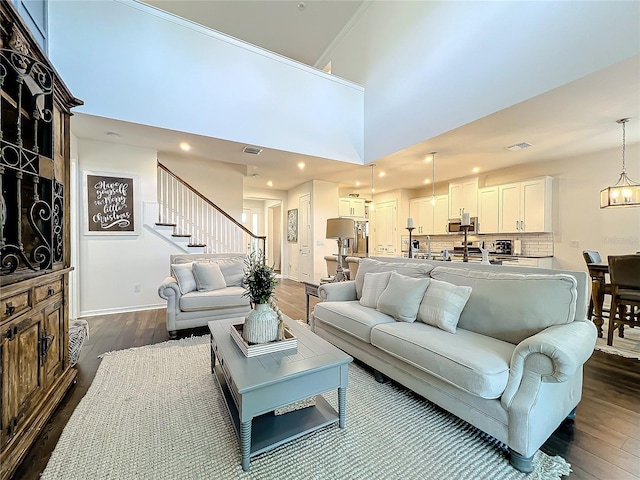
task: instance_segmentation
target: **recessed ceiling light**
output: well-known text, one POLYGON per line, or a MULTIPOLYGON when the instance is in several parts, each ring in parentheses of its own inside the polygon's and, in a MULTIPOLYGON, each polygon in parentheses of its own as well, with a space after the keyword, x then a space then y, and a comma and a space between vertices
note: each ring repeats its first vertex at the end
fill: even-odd
POLYGON ((520 143, 505 147, 506 150, 511 151, 518 151, 529 147, 533 145, 527 142, 522 142, 520 143))
POLYGON ((379 177, 383 177, 387 174, 383 171, 382 171, 379 173, 379 177))
POLYGON ((425 157, 425 162, 431 162, 433 158, 433 157, 430 153, 429 155, 425 157))
POLYGON ((255 155, 259 155, 262 151, 262 149, 257 147, 253 147, 245 146, 242 151, 245 153, 255 155))
POLYGON ((297 165, 300 170, 303 170, 305 167, 305 163, 301 161, 297 163, 297 165))
POLYGON ((112 131, 107 131, 106 134, 108 137, 115 138, 119 138, 120 136, 121 135, 117 133, 112 131))
POLYGON ((189 151, 191 150, 191 146, 186 142, 181 142, 179 145, 182 150, 185 151, 189 151))
POLYGON ((428 184, 432 181, 431 180, 427 178, 427 179, 424 180, 424 184, 428 184))
POLYGON ((474 167, 472 170, 473 173, 478 173, 480 169, 478 168, 480 167, 474 167))
POLYGON ((267 186, 272 187, 273 187, 273 183, 270 179, 267 183, 267 186))
POLYGON ((356 181, 355 184, 356 187, 358 187, 362 184, 358 181, 356 181))

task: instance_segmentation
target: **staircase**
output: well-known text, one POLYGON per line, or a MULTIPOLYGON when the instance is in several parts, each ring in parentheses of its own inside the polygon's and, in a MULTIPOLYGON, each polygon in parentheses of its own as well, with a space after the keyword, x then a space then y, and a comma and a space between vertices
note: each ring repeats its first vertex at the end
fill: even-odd
POLYGON ((264 253, 266 246, 266 237, 255 235, 181 178, 173 173, 164 165, 158 162, 157 173, 158 221, 154 224, 154 229, 169 239, 186 252, 195 253, 249 253, 260 250, 264 253))

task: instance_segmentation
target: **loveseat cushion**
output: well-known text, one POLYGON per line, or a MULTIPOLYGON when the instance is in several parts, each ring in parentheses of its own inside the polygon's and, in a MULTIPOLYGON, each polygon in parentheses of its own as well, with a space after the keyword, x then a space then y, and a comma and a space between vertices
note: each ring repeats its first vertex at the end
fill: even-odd
POLYGON ((371 333, 371 343, 385 352, 476 396, 487 399, 499 398, 506 387, 509 375, 509 365, 515 345, 476 333, 459 329, 455 336, 435 327, 418 322, 413 323, 395 322, 375 326, 371 333))
POLYGON ((227 287, 227 288, 210 291, 192 292, 182 295, 179 301, 179 306, 182 311, 188 311, 211 310, 230 307, 250 305, 248 298, 241 296, 244 292, 244 288, 240 287, 227 287))
POLYGON ((433 266, 429 264, 419 263, 393 262, 380 261, 368 258, 362 258, 359 262, 357 273, 355 279, 357 298, 361 299, 364 281, 366 273, 374 273, 394 271, 399 274, 414 278, 427 278, 433 266))
POLYGON ((371 330, 374 326, 386 323, 396 323, 393 318, 372 308, 364 307, 357 301, 340 301, 338 302, 322 302, 317 304, 314 308, 314 321, 317 323, 324 323, 364 342, 370 343, 371 330))
POLYGON ((436 267, 431 272, 432 278, 459 285, 464 285, 472 287, 471 295, 459 319, 458 328, 464 329, 516 344, 550 326, 572 322, 575 317, 577 294, 577 282, 574 276, 566 274, 527 274, 497 273, 460 268, 436 267))

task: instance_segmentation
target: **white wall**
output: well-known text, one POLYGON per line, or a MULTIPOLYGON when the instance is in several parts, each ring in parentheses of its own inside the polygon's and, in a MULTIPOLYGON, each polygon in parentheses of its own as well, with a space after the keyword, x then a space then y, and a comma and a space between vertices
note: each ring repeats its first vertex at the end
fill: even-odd
POLYGON ((50 57, 71 91, 86 103, 76 111, 94 115, 331 159, 360 163, 364 157, 363 127, 364 93, 362 87, 170 15, 143 4, 127 0, 99 1, 49 1, 50 57))
MULTIPOLYGON (((326 238, 326 229, 327 219, 338 217, 339 207, 338 183, 322 181, 313 181, 312 207, 312 217, 313 243, 313 251, 314 267, 313 278, 317 280, 327 275, 327 266, 324 256, 338 253, 337 240, 326 238)), ((346 264, 342 267, 348 268, 346 264)))
POLYGON ((380 2, 372 3, 329 56, 334 74, 353 80, 365 86, 365 162, 372 161, 490 114, 638 54, 640 50, 640 3, 619 1, 592 2, 588 1, 554 2, 519 1, 515 2, 463 2, 441 1, 415 2, 380 2))
MULTIPOLYGON (((134 236, 94 235, 88 236, 83 234, 84 207, 81 201, 87 193, 81 190, 77 201, 80 214, 79 257, 78 271, 80 300, 79 316, 83 316, 163 307, 167 303, 156 294, 158 287, 164 278, 169 275, 169 255, 179 251, 166 241, 147 229, 140 227, 140 235, 134 236), (134 292, 134 284, 140 284, 141 292, 134 292)), ((82 189, 82 170, 134 174, 138 176, 139 190, 133 194, 139 206, 144 202, 156 202, 156 151, 148 149, 95 141, 79 138, 77 150, 79 162, 79 185, 82 189)), ((138 223, 142 224, 142 218, 137 218, 138 223)))

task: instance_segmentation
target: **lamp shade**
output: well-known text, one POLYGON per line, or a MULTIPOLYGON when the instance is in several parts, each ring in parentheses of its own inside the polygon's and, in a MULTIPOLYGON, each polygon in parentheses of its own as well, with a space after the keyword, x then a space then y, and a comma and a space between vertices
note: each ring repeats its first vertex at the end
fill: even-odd
POLYGON ((354 230, 355 224, 353 219, 347 218, 328 218, 327 221, 326 238, 330 239, 345 238, 353 238, 355 234, 354 235, 354 230))

